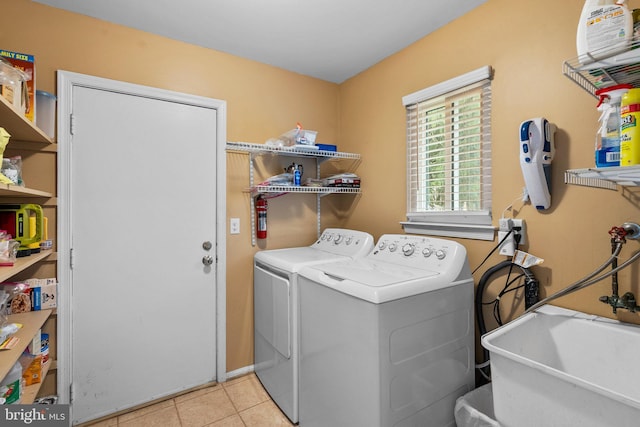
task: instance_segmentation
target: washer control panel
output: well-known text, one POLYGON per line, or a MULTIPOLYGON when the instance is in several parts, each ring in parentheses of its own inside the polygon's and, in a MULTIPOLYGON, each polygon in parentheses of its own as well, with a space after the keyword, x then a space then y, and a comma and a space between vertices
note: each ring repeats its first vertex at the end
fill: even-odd
POLYGON ((368 233, 355 230, 331 228, 326 228, 317 241, 312 245, 313 247, 327 252, 349 256, 364 256, 371 252, 374 246, 374 238, 368 233))
POLYGON ((459 263, 461 254, 466 259, 466 249, 457 242, 438 238, 407 235, 398 235, 391 234, 381 236, 374 249, 369 256, 370 258, 388 262, 420 268, 437 269, 439 270, 445 268, 450 264, 459 263))

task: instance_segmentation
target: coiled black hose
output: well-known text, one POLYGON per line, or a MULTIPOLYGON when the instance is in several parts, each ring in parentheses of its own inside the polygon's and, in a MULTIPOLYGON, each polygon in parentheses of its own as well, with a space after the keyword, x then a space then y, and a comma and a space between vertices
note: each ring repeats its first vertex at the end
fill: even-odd
MULTIPOLYGON (((485 324, 483 312, 483 295, 489 281, 492 276, 503 269, 516 267, 520 269, 525 276, 525 281, 533 281, 537 282, 532 272, 528 269, 517 264, 513 264, 509 258, 489 268, 481 277, 476 290, 475 303, 475 313, 479 331, 481 336, 488 332, 485 324)), ((490 357, 489 351, 483 347, 483 355, 484 359, 481 363, 488 361, 490 357)))

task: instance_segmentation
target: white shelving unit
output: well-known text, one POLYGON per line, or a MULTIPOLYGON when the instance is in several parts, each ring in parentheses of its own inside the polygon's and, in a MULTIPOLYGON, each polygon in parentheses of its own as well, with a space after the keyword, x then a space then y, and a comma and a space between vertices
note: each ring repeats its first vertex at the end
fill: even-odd
MULTIPOLYGON (((630 84, 634 87, 640 87, 640 39, 634 39, 627 50, 619 51, 602 50, 594 52, 588 57, 574 58, 563 62, 563 74, 580 86, 585 91, 597 99, 595 92, 599 89, 619 84, 630 84)), ((569 170, 565 172, 565 183, 613 190, 617 190, 618 186, 640 186, 640 166, 627 167, 591 168, 569 170)))
POLYGON ((260 144, 244 142, 227 142, 225 151, 249 154, 249 171, 250 181, 247 190, 252 195, 250 203, 251 207, 251 230, 252 246, 256 244, 254 196, 261 194, 270 195, 270 197, 289 193, 300 194, 317 194, 317 232, 319 237, 321 233, 320 198, 330 194, 360 194, 360 188, 344 187, 329 187, 268 185, 254 184, 254 161, 257 156, 269 155, 311 158, 316 160, 316 178, 320 180, 320 165, 323 161, 330 160, 344 159, 357 162, 361 159, 359 154, 293 147, 277 147, 260 144))

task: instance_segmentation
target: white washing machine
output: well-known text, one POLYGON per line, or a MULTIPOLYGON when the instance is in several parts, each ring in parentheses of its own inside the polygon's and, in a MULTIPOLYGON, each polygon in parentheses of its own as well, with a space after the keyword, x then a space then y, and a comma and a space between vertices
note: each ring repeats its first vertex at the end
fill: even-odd
POLYGON ((379 427, 455 427, 454 408, 456 399, 474 388, 474 363, 473 282, 464 247, 456 242, 440 239, 406 235, 384 235, 370 254, 358 260, 305 267, 299 272, 300 331, 300 425, 304 427, 351 427, 356 426, 379 427))
POLYGON ((366 232, 345 229, 327 228, 312 246, 259 251, 254 258, 254 360, 255 371, 262 384, 275 402, 293 423, 298 423, 298 356, 299 352, 298 335, 297 272, 302 268, 309 265, 354 259, 369 254, 374 245, 374 238, 366 232))

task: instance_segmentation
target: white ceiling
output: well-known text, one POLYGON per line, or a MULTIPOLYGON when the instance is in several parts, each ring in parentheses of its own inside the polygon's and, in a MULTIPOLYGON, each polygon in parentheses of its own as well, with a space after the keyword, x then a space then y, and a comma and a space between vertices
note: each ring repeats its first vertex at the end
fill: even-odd
POLYGON ((219 0, 33 0, 40 3, 71 11, 178 40, 228 53, 328 81, 339 83, 361 72, 488 0, 219 0))

